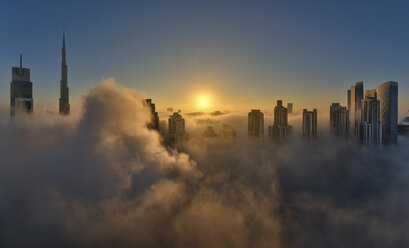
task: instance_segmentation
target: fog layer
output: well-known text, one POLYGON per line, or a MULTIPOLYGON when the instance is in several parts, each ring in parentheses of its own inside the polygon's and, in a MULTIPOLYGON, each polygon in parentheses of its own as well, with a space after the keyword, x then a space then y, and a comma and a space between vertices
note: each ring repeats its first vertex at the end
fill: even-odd
POLYGON ((187 131, 191 126, 192 138, 177 151, 163 146, 159 134, 146 128, 150 111, 142 104, 143 94, 123 87, 109 79, 100 83, 84 96, 82 111, 69 117, 37 113, 8 121, 8 113, 3 112, 0 127, 0 247, 7 247, 403 247, 409 243, 407 232, 409 225, 409 169, 408 141, 401 138, 399 146, 384 147, 382 151, 365 150, 345 141, 326 136, 324 131, 318 142, 311 144, 294 137, 291 143, 278 147, 266 141, 249 140, 243 135, 228 144, 216 138, 204 140, 194 133, 206 128, 209 123, 217 124, 226 123, 239 130, 246 126, 246 116, 228 113, 205 120, 187 116, 187 131))

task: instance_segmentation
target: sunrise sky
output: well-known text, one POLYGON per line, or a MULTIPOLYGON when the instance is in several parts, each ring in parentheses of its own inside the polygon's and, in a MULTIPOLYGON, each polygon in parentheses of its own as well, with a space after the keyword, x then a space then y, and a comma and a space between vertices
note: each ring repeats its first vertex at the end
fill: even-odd
POLYGON ((407 12, 409 5, 406 1, 383 2, 373 1, 315 1, 221 1, 87 1, 40 1, 0 1, 0 103, 7 106, 9 102, 9 84, 11 80, 11 66, 18 66, 19 52, 23 52, 23 65, 31 69, 31 79, 34 84, 34 104, 45 102, 55 103, 55 111, 58 107, 61 54, 62 30, 66 30, 68 74, 71 102, 79 102, 83 94, 103 78, 114 77, 118 83, 147 93, 161 112, 171 107, 185 111, 237 110, 246 112, 251 108, 272 109, 277 99, 294 102, 296 110, 314 107, 327 112, 331 101, 346 104, 346 90, 357 81, 364 81, 365 89, 374 88, 383 82, 391 80, 399 81, 399 110, 402 118, 409 108, 409 70, 409 30, 407 25, 409 18, 407 12))

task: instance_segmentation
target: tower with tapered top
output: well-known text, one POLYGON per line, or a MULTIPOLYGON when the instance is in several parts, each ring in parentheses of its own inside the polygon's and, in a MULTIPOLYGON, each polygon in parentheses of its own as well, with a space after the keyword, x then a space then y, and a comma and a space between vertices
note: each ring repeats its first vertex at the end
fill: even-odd
POLYGON ((12 81, 10 84, 10 113, 13 117, 16 113, 21 112, 29 113, 33 112, 33 105, 32 86, 32 82, 30 82, 30 69, 26 68, 23 68, 22 61, 22 54, 20 54, 20 67, 12 67, 12 81))
POLYGON ((70 112, 69 96, 69 92, 67 76, 66 52, 65 49, 65 31, 63 34, 62 59, 61 66, 60 94, 59 105, 59 113, 64 115, 68 115, 70 112))

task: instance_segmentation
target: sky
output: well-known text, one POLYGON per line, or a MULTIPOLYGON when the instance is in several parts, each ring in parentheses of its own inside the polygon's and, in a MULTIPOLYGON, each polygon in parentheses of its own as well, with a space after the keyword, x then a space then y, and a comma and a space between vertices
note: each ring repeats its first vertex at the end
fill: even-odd
POLYGON ((248 111, 252 108, 259 108, 265 111, 272 111, 277 99, 293 103, 296 111, 306 108, 318 108, 319 112, 327 112, 332 101, 346 104, 346 90, 357 81, 364 81, 364 89, 371 89, 386 81, 399 81, 399 109, 401 119, 409 109, 409 101, 406 97, 409 93, 409 46, 409 17, 407 13, 409 5, 406 1, 309 1, 107 1, 28 1, 0 1, 0 104, 7 105, 9 101, 9 84, 11 80, 11 67, 19 64, 19 53, 23 52, 23 66, 31 69, 31 79, 34 85, 34 104, 51 103, 56 112, 58 107, 62 36, 62 30, 66 32, 68 76, 72 105, 80 102, 86 92, 104 78, 114 77, 119 84, 145 92, 156 104, 159 111, 163 111, 170 107, 184 111, 212 111, 217 110, 248 111))

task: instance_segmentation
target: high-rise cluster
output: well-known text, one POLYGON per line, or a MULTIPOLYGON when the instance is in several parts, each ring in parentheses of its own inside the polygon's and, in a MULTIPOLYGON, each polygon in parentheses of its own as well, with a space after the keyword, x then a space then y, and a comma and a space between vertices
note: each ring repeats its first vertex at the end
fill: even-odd
POLYGON ((380 85, 375 89, 367 90, 364 95, 364 89, 363 82, 358 82, 347 91, 348 103, 348 122, 349 136, 357 141, 358 144, 369 146, 384 144, 397 144, 398 124, 398 82, 389 81, 380 85))
POLYGON ((389 81, 380 85, 375 89, 366 90, 364 95, 364 87, 363 82, 358 82, 347 91, 347 98, 348 108, 343 107, 338 103, 333 103, 330 107, 330 129, 332 134, 339 136, 348 137, 355 140, 359 144, 371 147, 383 144, 396 144, 398 131, 398 82, 389 81))

